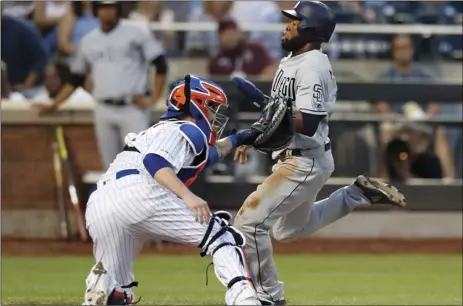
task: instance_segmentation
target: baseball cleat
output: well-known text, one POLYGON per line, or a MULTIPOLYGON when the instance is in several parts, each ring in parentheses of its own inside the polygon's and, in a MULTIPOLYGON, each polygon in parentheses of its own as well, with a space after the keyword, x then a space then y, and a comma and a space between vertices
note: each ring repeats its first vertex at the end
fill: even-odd
POLYGON ((391 185, 373 179, 363 175, 359 175, 354 184, 359 188, 364 196, 373 204, 389 204, 401 207, 406 207, 406 201, 405 197, 398 189, 391 185))
POLYGON ((87 280, 87 288, 84 299, 86 301, 81 305, 106 305, 108 297, 105 292, 106 291, 99 288, 101 278, 105 276, 107 272, 103 265, 101 261, 94 266, 91 272, 91 276, 87 280))
POLYGON ((286 301, 283 297, 283 299, 281 299, 277 301, 263 300, 262 298, 260 301, 262 305, 286 305, 286 301))

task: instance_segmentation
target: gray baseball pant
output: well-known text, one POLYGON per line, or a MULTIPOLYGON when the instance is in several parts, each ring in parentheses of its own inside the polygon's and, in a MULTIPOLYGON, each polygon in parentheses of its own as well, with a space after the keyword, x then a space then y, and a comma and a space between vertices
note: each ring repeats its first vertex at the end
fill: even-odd
POLYGON ((138 133, 146 129, 150 126, 150 110, 142 110, 134 105, 118 106, 113 106, 102 103, 97 103, 94 112, 94 120, 95 130, 99 152, 104 169, 108 168, 115 158, 117 154, 121 152, 125 144, 124 141, 125 136, 129 133, 138 133))
POLYGON ((279 281, 273 257, 273 250, 270 235, 271 229, 275 239, 281 241, 287 241, 311 234, 323 227, 345 216, 358 205, 368 203, 366 199, 362 196, 357 187, 352 185, 334 192, 329 198, 315 202, 317 194, 326 183, 334 170, 334 164, 331 151, 317 153, 311 157, 291 157, 275 165, 270 176, 266 178, 246 200, 236 217, 234 224, 246 237, 246 250, 251 270, 254 276, 259 297, 263 299, 277 301, 284 296, 284 288, 283 283, 279 281))

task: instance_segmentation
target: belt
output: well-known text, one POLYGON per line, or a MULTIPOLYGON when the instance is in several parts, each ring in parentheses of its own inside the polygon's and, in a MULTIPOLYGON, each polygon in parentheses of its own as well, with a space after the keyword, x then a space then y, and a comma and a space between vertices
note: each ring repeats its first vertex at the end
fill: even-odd
MULTIPOLYGON (((140 174, 140 171, 137 169, 126 169, 124 170, 123 170, 116 172, 116 180, 117 180, 130 175, 140 174)), ((93 184, 95 185, 91 188, 90 194, 97 190, 97 184, 93 184)), ((107 185, 105 184, 110 180, 105 180, 107 181, 103 181, 103 185, 107 185)))
POLYGON ((108 105, 115 106, 124 106, 128 104, 122 99, 106 99, 101 101, 103 102, 103 103, 108 105))
MULTIPOLYGON (((308 152, 314 149, 286 149, 278 156, 281 157, 285 157, 292 156, 299 157, 304 155, 304 152, 308 152)), ((328 143, 324 144, 324 150, 325 152, 330 150, 331 148, 331 144, 330 142, 326 142, 328 143)))
POLYGON ((125 145, 123 149, 123 151, 135 152, 140 153, 140 152, 136 147, 132 147, 127 145, 125 145))

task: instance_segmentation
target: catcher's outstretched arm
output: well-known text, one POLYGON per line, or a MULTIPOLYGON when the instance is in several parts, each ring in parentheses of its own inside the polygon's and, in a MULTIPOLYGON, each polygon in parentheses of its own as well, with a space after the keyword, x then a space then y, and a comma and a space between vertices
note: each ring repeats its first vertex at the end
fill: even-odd
POLYGON ((229 155, 233 150, 242 145, 251 145, 260 133, 250 129, 246 129, 222 139, 218 141, 216 146, 210 147, 208 160, 207 162, 207 166, 213 165, 213 164, 217 163, 220 159, 225 157, 229 155))

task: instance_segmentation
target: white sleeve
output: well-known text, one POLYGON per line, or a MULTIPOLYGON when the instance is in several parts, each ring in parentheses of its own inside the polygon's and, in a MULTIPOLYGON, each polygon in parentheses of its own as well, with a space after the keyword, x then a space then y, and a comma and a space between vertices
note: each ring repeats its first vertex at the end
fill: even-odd
POLYGON ((322 79, 321 74, 317 71, 306 71, 300 70, 301 75, 296 78, 296 107, 302 112, 317 115, 327 115, 326 103, 326 99, 327 99, 325 91, 322 85, 322 79))
POLYGON ((151 62, 159 56, 164 54, 164 49, 161 41, 160 41, 149 31, 142 30, 137 28, 138 41, 140 45, 143 57, 147 62, 151 62))
POLYGON ((82 43, 79 47, 75 57, 71 62, 70 69, 73 74, 86 75, 90 70, 88 61, 83 50, 83 45, 82 43))
POLYGON ((154 138, 145 155, 151 154, 155 154, 162 157, 170 163, 173 167, 175 172, 178 173, 182 167, 186 166, 186 162, 195 156, 191 147, 189 143, 181 132, 178 128, 171 128, 167 129, 163 129, 154 135, 154 138))

